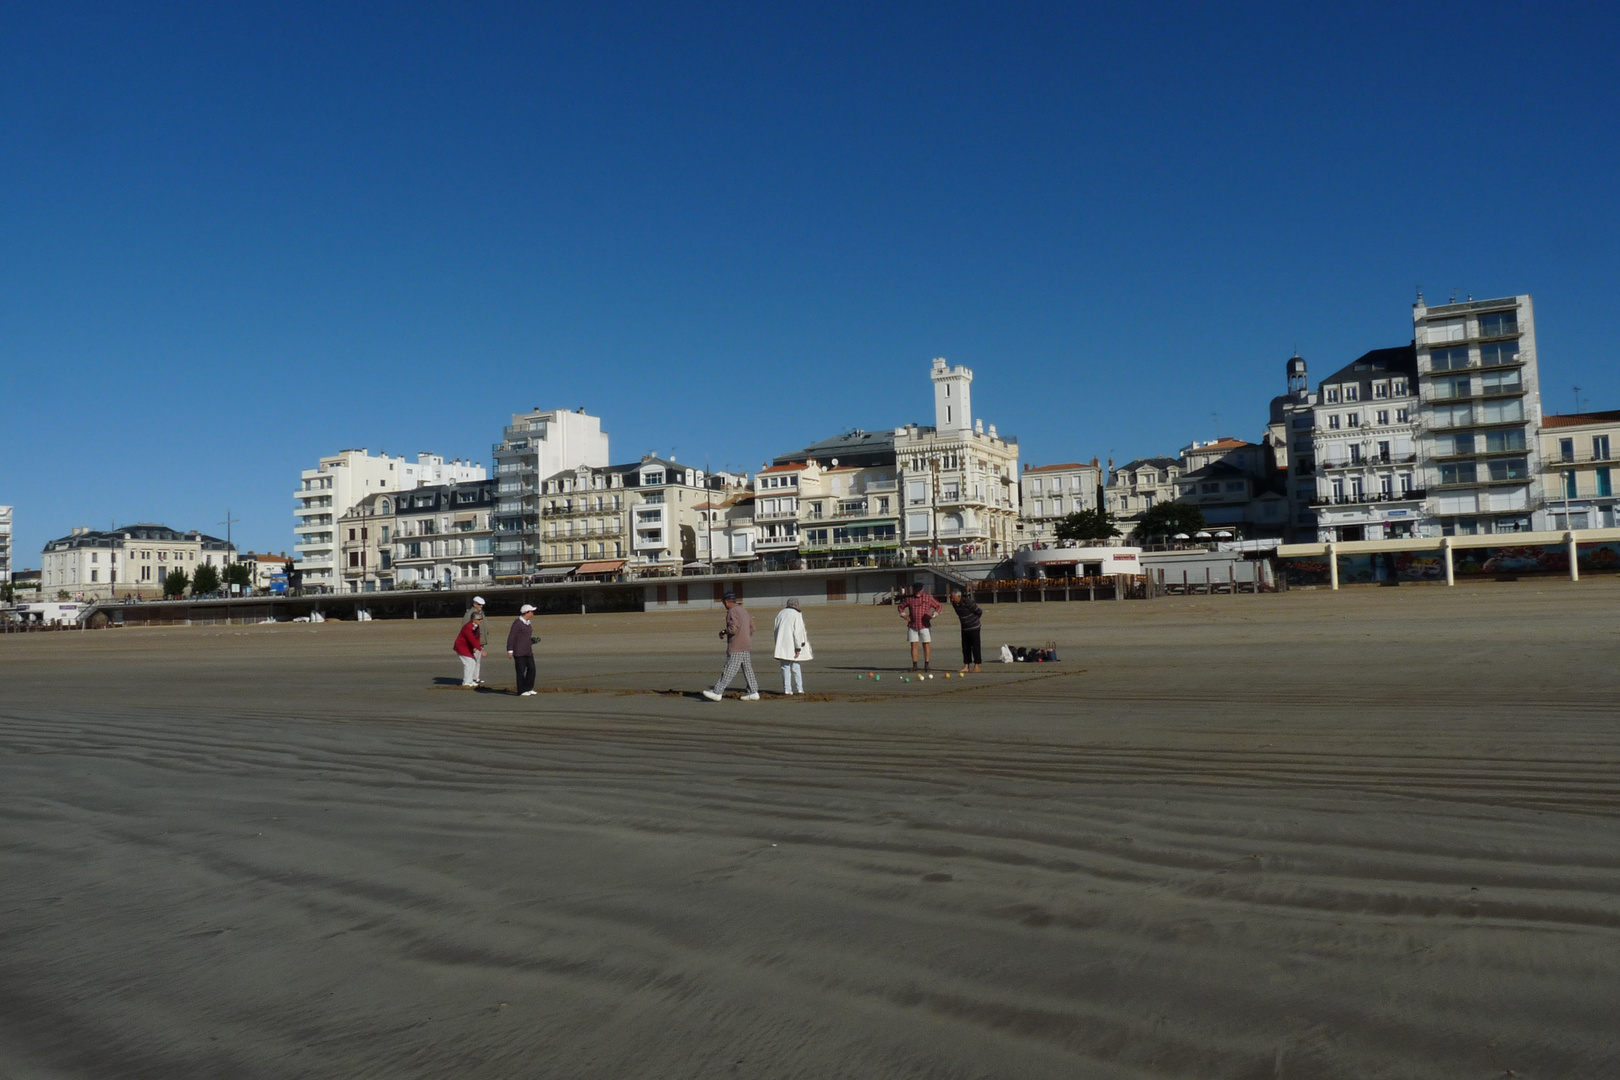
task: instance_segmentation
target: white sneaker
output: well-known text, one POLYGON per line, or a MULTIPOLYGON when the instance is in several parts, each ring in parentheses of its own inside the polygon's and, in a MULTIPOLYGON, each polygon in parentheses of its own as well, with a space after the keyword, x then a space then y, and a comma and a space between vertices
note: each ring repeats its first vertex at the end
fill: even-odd
POLYGON ((742 695, 741 700, 746 701, 756 701, 760 699, 760 694, 757 692, 752 692, 742 695))
POLYGON ((718 701, 722 700, 722 695, 710 689, 702 690, 702 696, 711 701, 718 701))
POLYGON ((788 690, 784 690, 783 693, 784 696, 792 696, 794 692, 790 689, 788 690))
POLYGON ((524 692, 520 695, 525 697, 530 696, 536 696, 537 691, 533 690, 529 690, 524 692))

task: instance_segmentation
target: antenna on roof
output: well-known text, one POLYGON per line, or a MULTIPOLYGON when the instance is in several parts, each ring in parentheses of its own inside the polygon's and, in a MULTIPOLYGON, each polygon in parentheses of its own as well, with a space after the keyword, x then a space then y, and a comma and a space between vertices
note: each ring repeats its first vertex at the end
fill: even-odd
POLYGON ((1581 388, 1578 386, 1573 386, 1573 390, 1576 402, 1576 407, 1575 411, 1578 415, 1581 411, 1581 388))

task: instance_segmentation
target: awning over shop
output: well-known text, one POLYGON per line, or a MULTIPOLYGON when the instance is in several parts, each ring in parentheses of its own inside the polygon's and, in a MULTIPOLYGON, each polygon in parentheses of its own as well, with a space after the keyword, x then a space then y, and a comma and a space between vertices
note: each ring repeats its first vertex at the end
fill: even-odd
POLYGON ((617 571, 625 565, 625 560, 613 560, 589 562, 581 564, 575 571, 576 575, 607 573, 617 571))
POLYGON ((471 523, 476 521, 476 514, 472 513, 459 513, 454 516, 454 523, 471 523))

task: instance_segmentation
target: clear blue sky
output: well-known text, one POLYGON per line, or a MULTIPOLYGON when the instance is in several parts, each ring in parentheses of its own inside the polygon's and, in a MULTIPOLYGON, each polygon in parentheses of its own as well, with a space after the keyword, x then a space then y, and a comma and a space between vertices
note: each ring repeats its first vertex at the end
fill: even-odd
POLYGON ((290 550, 295 479, 321 455, 352 445, 484 459, 511 411, 583 405, 603 418, 620 461, 650 450, 742 468, 840 430, 930 420, 929 361, 938 354, 976 369, 975 407, 1038 462, 1171 452, 1195 437, 1257 437, 1296 346, 1319 377, 1367 349, 1407 342, 1416 285, 1429 296, 1534 294, 1546 410, 1571 412, 1578 383, 1594 408, 1620 408, 1620 136, 1620 19, 1613 5, 967 5, 566 5, 82 5, 8 4, 0 44, 0 328, 8 423, 0 501, 17 505, 19 565, 37 566, 41 543, 76 526, 145 519, 212 531, 231 507, 243 546, 290 550))

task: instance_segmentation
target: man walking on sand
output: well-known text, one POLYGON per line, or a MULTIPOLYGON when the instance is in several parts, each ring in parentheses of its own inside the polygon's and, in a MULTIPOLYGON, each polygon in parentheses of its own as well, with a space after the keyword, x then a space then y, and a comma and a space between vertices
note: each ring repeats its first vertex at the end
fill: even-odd
POLYGON ((760 697, 757 681, 751 662, 751 647, 754 624, 751 616, 741 605, 733 592, 726 592, 723 598, 726 614, 725 628, 718 635, 727 642, 727 659, 722 675, 714 687, 703 691, 703 696, 710 701, 719 701, 740 667, 744 673, 747 690, 740 700, 757 701, 760 697))
POLYGON ((520 608, 520 613, 509 631, 506 648, 507 654, 515 663, 517 690, 520 696, 534 696, 537 692, 533 689, 536 674, 533 645, 538 639, 533 635, 532 617, 536 609, 533 605, 525 604, 520 608))
POLYGON ((906 622, 913 671, 918 669, 918 645, 922 648, 923 671, 928 672, 931 660, 931 620, 943 607, 933 596, 926 593, 921 582, 913 583, 911 595, 897 602, 896 609, 906 622))
POLYGON ((960 621, 963 657, 963 665, 959 673, 979 672, 982 661, 981 630, 982 608, 972 599, 964 595, 961 589, 954 589, 950 594, 951 603, 960 621))

